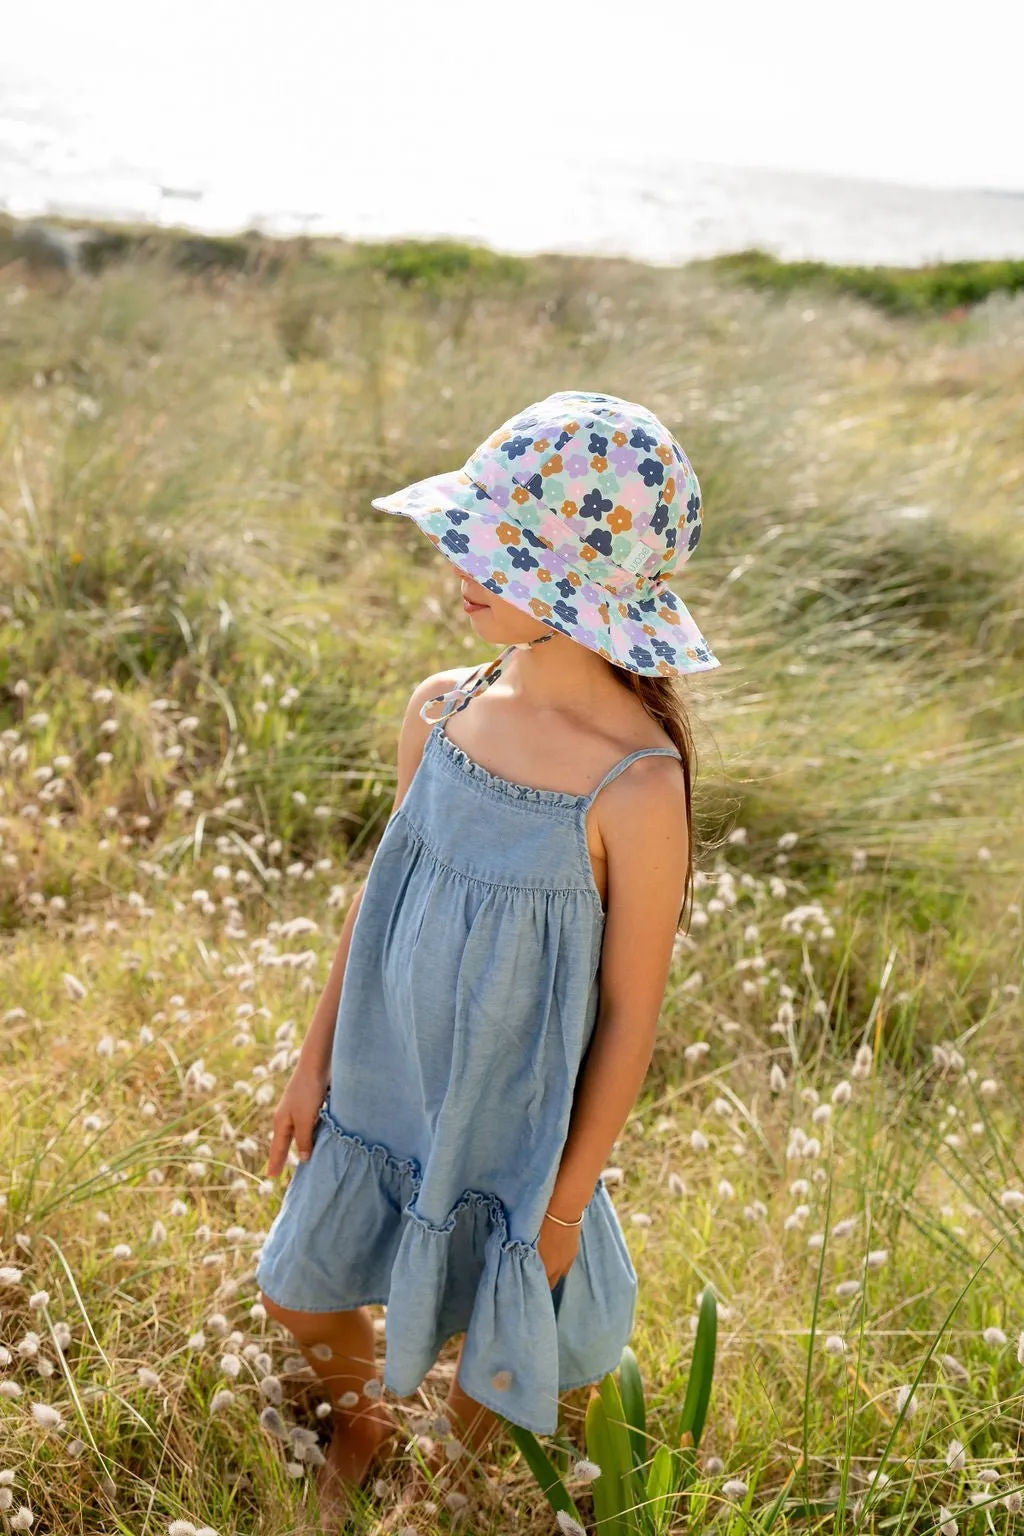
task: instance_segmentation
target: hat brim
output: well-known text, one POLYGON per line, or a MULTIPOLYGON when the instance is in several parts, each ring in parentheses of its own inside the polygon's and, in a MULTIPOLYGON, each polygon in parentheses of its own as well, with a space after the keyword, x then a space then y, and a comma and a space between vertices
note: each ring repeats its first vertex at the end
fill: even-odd
POLYGON ((375 509, 409 518, 452 565, 484 584, 490 577, 500 582, 500 596, 521 611, 638 675, 683 675, 711 670, 720 665, 683 602, 663 581, 651 585, 648 596, 615 594, 597 579, 588 579, 584 559, 571 568, 580 581, 570 587, 553 572, 544 580, 543 551, 509 540, 507 530, 518 525, 513 512, 505 512, 460 469, 423 479, 370 503, 375 509), (504 525, 506 537, 500 535, 498 525, 504 525))

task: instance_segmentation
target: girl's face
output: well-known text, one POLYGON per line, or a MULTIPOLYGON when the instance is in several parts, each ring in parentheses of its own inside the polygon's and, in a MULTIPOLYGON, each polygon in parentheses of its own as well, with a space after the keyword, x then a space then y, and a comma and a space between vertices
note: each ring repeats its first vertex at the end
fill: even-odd
POLYGON ((498 596, 459 568, 461 592, 464 610, 468 615, 475 631, 485 641, 499 645, 525 642, 551 632, 549 627, 498 596))

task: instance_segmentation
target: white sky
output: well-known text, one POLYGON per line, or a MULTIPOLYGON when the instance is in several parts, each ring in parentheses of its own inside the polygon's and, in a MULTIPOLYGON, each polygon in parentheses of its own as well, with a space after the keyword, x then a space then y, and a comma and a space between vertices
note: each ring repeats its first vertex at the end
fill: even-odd
POLYGON ((574 161, 680 160, 822 171, 934 185, 1024 189, 1023 76, 1024 4, 980 0, 955 8, 945 0, 865 0, 837 7, 821 0, 588 1, 571 5, 547 0, 173 0, 48 0, 9 7, 4 19, 4 71, 68 94, 86 114, 88 135, 136 161, 151 157, 165 178, 211 178, 248 162, 263 188, 287 184, 295 207, 313 203, 331 164, 358 156, 386 171, 397 157, 453 173, 503 176, 510 200, 571 197, 574 161))

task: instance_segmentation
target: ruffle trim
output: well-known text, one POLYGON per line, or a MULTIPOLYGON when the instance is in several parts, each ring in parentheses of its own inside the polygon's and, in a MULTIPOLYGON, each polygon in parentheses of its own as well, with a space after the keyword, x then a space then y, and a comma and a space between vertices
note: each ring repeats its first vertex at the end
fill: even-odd
POLYGON ((271 1299, 292 1311, 330 1311, 377 1303, 388 1305, 383 1384, 401 1398, 416 1392, 449 1337, 465 1331, 460 1380, 468 1395, 513 1423, 544 1436, 556 1432, 560 1393, 596 1381, 616 1367, 632 1329, 637 1280, 606 1190, 600 1178, 586 1208, 577 1257, 565 1280, 557 1312, 537 1244, 509 1237, 506 1209, 497 1195, 466 1189, 440 1225, 429 1223, 415 1207, 423 1179, 417 1160, 397 1158, 385 1145, 368 1142, 342 1127, 324 1104, 310 1160, 297 1168, 260 1256, 256 1280, 271 1299), (336 1198, 343 1181, 348 1199, 336 1198))
POLYGON ((540 789, 510 781, 493 774, 467 755, 464 750, 456 745, 443 729, 443 722, 439 721, 435 725, 430 738, 438 742, 456 768, 498 792, 514 799, 541 805, 561 807, 569 810, 576 810, 588 797, 584 795, 574 795, 567 792, 540 789))

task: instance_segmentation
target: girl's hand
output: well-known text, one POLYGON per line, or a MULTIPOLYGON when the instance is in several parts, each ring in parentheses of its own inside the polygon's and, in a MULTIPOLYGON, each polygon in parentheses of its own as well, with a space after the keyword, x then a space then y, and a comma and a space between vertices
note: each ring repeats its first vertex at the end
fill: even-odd
POLYGON ((306 1162, 311 1155, 314 1131, 327 1086, 327 1077, 300 1062, 296 1066, 279 1102, 273 1121, 273 1134, 266 1171, 269 1176, 276 1177, 284 1168, 290 1144, 294 1138, 300 1160, 306 1162))
POLYGON ((545 1217, 542 1223, 537 1245, 538 1251, 544 1263, 549 1285, 552 1289, 569 1270, 578 1255, 581 1227, 563 1227, 545 1217))

